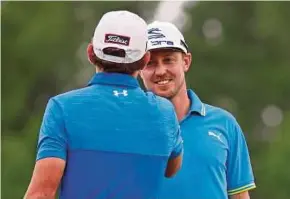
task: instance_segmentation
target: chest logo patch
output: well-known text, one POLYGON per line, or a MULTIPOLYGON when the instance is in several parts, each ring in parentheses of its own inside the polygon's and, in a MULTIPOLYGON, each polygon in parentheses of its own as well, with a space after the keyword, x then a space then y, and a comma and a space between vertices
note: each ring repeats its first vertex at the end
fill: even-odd
POLYGON ((128 91, 126 90, 121 91, 123 92, 119 92, 116 90, 113 91, 114 96, 120 97, 119 96, 119 95, 128 96, 128 91))
POLYGON ((219 133, 215 133, 211 131, 210 132, 209 130, 208 135, 216 138, 214 139, 218 139, 220 142, 224 143, 222 139, 221 140, 221 135, 223 134, 219 133))

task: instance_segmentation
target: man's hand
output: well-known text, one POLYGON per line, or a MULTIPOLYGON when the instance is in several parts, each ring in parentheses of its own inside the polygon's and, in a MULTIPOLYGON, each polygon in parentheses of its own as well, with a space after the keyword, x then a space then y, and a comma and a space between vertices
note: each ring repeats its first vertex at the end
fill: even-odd
POLYGON ((168 161, 167 166, 165 173, 165 177, 169 178, 174 176, 179 170, 181 168, 183 155, 184 154, 180 154, 180 155, 174 158, 170 158, 168 161))
POLYGON ((65 161, 59 158, 55 158, 51 157, 53 158, 46 158, 39 160, 36 162, 31 181, 27 191, 24 197, 24 199, 55 199, 55 196, 60 183, 61 178, 62 178, 65 167, 65 161))

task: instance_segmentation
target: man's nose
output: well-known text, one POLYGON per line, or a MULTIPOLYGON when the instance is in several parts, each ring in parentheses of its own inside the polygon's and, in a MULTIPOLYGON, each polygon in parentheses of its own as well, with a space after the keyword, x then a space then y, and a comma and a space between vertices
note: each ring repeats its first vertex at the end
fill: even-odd
POLYGON ((157 66, 155 68, 155 75, 160 76, 164 75, 166 72, 166 67, 162 64, 161 63, 157 64, 157 66))

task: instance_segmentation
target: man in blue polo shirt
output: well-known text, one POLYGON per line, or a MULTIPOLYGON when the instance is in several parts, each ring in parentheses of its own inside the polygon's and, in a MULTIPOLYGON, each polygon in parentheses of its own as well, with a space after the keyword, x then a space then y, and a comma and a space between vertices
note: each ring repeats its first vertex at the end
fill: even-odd
POLYGON ((89 83, 87 87, 68 92, 51 98, 47 105, 40 131, 37 152, 37 160, 31 181, 25 196, 26 199, 52 199, 56 197, 56 193, 60 184, 59 195, 61 199, 105 199, 109 198, 128 199, 155 199, 164 177, 172 177, 180 169, 183 147, 180 135, 178 120, 175 114, 174 108, 168 100, 143 91, 136 80, 140 70, 146 65, 150 58, 150 53, 146 52, 147 38, 147 25, 144 20, 135 14, 125 11, 113 11, 104 15, 95 30, 92 42, 88 47, 88 58, 95 65, 98 72, 89 83))
POLYGON ((248 190, 255 188, 254 178, 251 166, 249 154, 245 138, 241 129, 235 118, 231 114, 220 108, 203 103, 193 91, 186 88, 185 73, 189 70, 191 62, 191 55, 189 52, 183 36, 180 32, 173 24, 166 22, 154 22, 148 25, 148 39, 149 37, 148 49, 151 54, 151 59, 147 66, 142 70, 141 75, 147 88, 157 94, 170 99, 174 106, 181 126, 181 130, 184 141, 184 148, 183 167, 173 179, 165 179, 159 199, 225 199, 229 197, 237 199, 249 199, 248 190))

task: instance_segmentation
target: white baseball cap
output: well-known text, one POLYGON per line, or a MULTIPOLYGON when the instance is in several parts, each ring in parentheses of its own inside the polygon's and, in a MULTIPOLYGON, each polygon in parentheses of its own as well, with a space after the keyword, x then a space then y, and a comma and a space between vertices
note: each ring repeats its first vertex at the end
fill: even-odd
POLYGON ((155 21, 148 25, 148 44, 147 49, 150 50, 164 48, 168 48, 179 49, 185 53, 189 52, 188 51, 188 48, 183 35, 182 34, 175 25, 169 22, 167 22, 155 21))
POLYGON ((147 34, 147 24, 142 18, 135 14, 128 11, 112 11, 103 15, 96 28, 94 34, 92 41, 93 49, 96 56, 100 59, 116 63, 131 63, 135 62, 139 60, 143 57, 146 52, 147 42, 148 41, 147 34), (125 51, 125 56, 121 57, 107 54, 103 50, 109 48, 117 48, 125 51))

